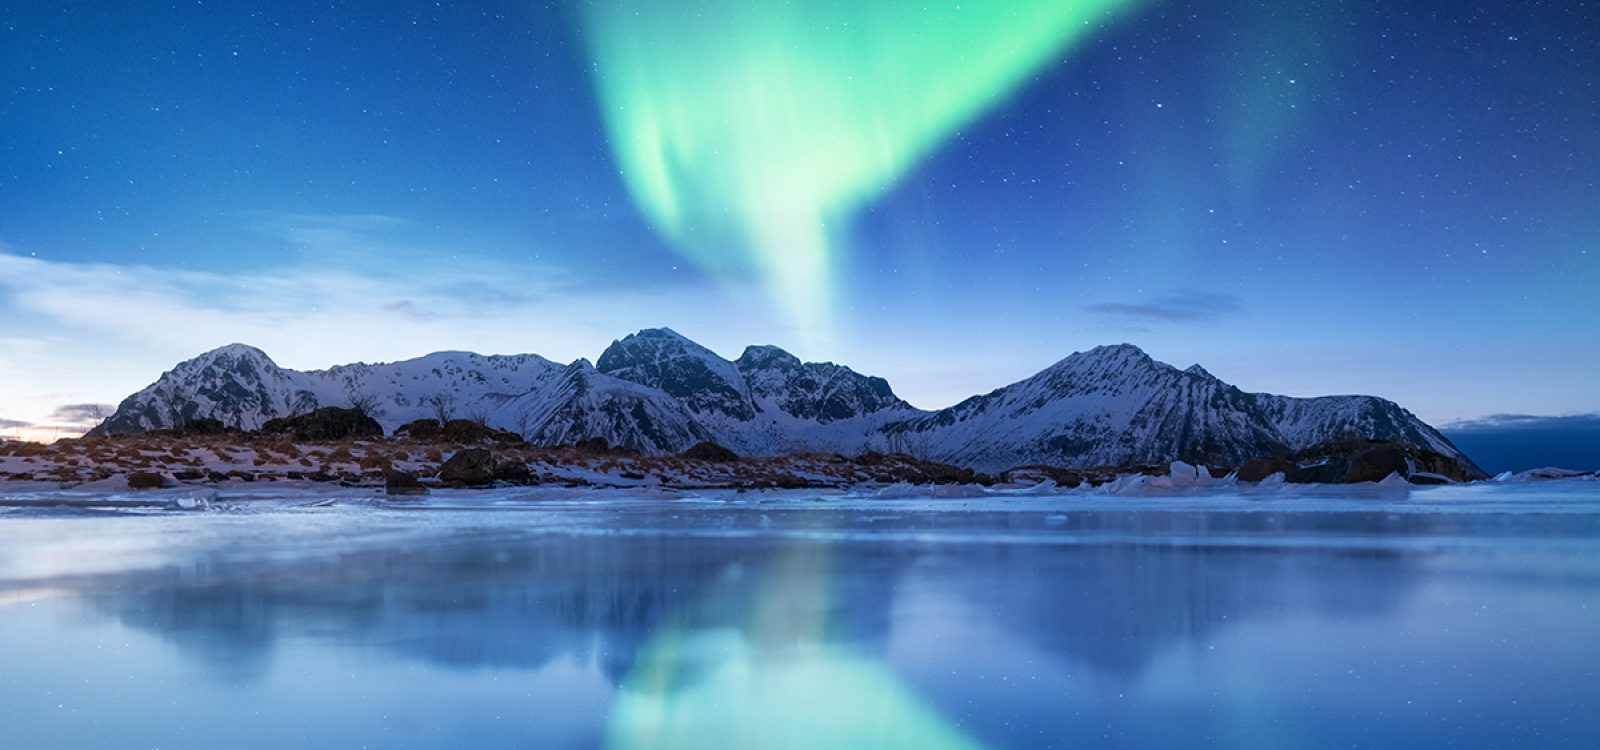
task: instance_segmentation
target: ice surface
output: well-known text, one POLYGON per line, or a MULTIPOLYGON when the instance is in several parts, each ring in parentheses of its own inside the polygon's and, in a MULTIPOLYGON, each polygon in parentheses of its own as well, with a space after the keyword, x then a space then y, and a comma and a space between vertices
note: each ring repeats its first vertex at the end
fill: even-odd
POLYGON ((537 488, 445 491, 398 503, 366 489, 287 483, 220 486, 204 506, 115 508, 106 503, 180 496, 183 490, 142 492, 26 490, 41 505, 0 509, 0 720, 7 746, 37 748, 120 747, 655 747, 672 737, 733 737, 724 746, 784 746, 770 732, 869 748, 903 737, 936 737, 962 747, 1441 747, 1596 746, 1600 697, 1592 688, 1600 650, 1600 481, 1571 479, 1430 487, 1239 485, 1189 470, 1092 489, 887 486, 846 491, 703 491, 537 488))

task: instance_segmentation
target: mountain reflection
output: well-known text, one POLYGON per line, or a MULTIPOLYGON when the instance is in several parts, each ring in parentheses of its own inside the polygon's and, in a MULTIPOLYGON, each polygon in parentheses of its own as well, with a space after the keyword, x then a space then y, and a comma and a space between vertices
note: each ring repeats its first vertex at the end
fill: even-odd
MULTIPOLYGON (((613 685, 623 684, 649 640, 664 630, 731 631, 752 644, 772 640, 772 624, 753 615, 777 594, 791 597, 782 617, 819 623, 785 635, 874 657, 886 654, 899 611, 946 620, 981 620, 1012 641, 1114 678, 1133 679, 1159 651, 1184 641, 1198 641, 1227 626, 1306 613, 1338 619, 1382 614, 1403 598, 1416 574, 1416 556, 1392 551, 1302 548, 1292 554, 1240 544, 1122 543, 1106 525, 1126 522, 1073 517, 1069 526, 1092 532, 1087 543, 1024 542, 993 544, 783 538, 574 535, 452 535, 419 544, 359 549, 314 562, 206 560, 197 565, 57 582, 102 615, 168 640, 220 679, 248 681, 269 668, 271 650, 284 638, 321 640, 343 648, 375 649, 449 668, 538 668, 560 658, 596 665, 613 685)), ((1205 523, 1170 513, 1154 522, 1169 526, 1205 523)), ((982 653, 982 642, 947 645, 982 653)))

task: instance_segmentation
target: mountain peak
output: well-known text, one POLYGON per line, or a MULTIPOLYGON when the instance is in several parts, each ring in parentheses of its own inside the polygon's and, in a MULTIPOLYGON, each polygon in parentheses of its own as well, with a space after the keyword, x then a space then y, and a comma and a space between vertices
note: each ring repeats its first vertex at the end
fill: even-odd
POLYGON ((207 364, 221 360, 244 359, 261 360, 272 365, 272 360, 264 351, 252 346, 235 342, 205 352, 188 361, 207 364))
POLYGON ((600 373, 656 389, 683 400, 686 406, 695 413, 718 412, 743 420, 751 418, 755 410, 746 393, 743 379, 735 365, 708 349, 669 329, 646 329, 613 342, 596 361, 595 366, 600 373))
POLYGON ((1155 360, 1138 347, 1131 344, 1124 343, 1118 344, 1097 346, 1086 351, 1076 352, 1057 362, 1045 371, 1059 374, 1069 372, 1094 372, 1118 370, 1130 365, 1145 364, 1154 364, 1155 360))
POLYGON ((1196 363, 1185 369, 1184 372, 1210 379, 1216 379, 1216 377, 1200 365, 1201 364, 1196 363))
POLYGON ((1149 355, 1136 345, 1124 342, 1122 343, 1096 346, 1083 354, 1102 356, 1136 356, 1149 359, 1149 355))
POLYGON ((657 328, 648 328, 642 329, 624 338, 657 339, 677 340, 689 343, 693 343, 691 340, 672 329, 667 327, 661 327, 657 328))
POLYGON ((771 369, 791 369, 801 366, 802 362, 798 357, 777 346, 767 345, 751 345, 746 348, 736 362, 742 370, 771 369))

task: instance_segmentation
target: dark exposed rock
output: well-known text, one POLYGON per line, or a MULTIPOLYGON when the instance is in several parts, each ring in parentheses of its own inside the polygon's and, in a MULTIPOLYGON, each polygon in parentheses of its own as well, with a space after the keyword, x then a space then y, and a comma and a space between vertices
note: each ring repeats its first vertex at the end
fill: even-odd
POLYGON ((385 478, 385 492, 389 495, 426 495, 428 491, 414 475, 403 471, 395 470, 389 472, 385 478))
POLYGON ((575 450, 582 453, 605 454, 616 452, 608 443, 604 437, 597 436, 579 441, 572 446, 575 450))
POLYGON ((187 435, 220 435, 227 433, 227 427, 221 420, 213 418, 194 418, 184 423, 182 432, 187 435))
POLYGON ((404 424, 396 428, 394 435, 425 441, 437 438, 441 429, 440 423, 433 419, 419 419, 404 424))
POLYGON ((1404 478, 1411 473, 1406 450, 1401 446, 1394 444, 1386 444, 1368 448, 1357 453, 1350 459, 1346 471, 1339 481, 1343 483, 1372 482, 1381 481, 1392 474, 1398 474, 1404 478))
POLYGON ((173 472, 173 478, 181 482, 194 481, 199 481, 206 478, 206 473, 198 470, 178 470, 173 472))
POLYGON ((1450 484, 1451 480, 1443 477, 1425 473, 1417 472, 1407 478, 1410 483, 1420 485, 1437 485, 1450 484))
POLYGON ((495 443, 503 445, 526 445, 526 439, 521 435, 512 431, 500 429, 495 429, 489 436, 489 440, 495 443))
POLYGON ((1347 459, 1341 456, 1329 456, 1297 467, 1293 470, 1287 473, 1286 480, 1291 483, 1304 484, 1327 484, 1341 482, 1348 469, 1349 464, 1347 459))
POLYGON ((452 419, 445 423, 440 430, 439 437, 446 441, 459 444, 467 444, 478 443, 486 441, 494 431, 482 423, 476 421, 464 419, 452 419))
POLYGON ((495 467, 493 478, 497 481, 519 485, 535 484, 536 480, 527 463, 519 459, 510 459, 498 463, 495 467))
POLYGON ((1286 476, 1298 469, 1296 465, 1285 460, 1276 458, 1261 458, 1245 462, 1236 471, 1237 480, 1248 482, 1259 482, 1276 473, 1281 473, 1286 476))
POLYGON ((1077 472, 1057 467, 1045 465, 1032 465, 1012 468, 1001 474, 1001 481, 1032 484, 1050 481, 1061 487, 1078 487, 1083 481, 1083 477, 1077 472))
MULTIPOLYGON (((1488 476, 1470 462, 1405 443, 1355 439, 1338 441, 1294 454, 1278 465, 1286 464, 1293 467, 1285 472, 1287 481, 1294 483, 1338 483, 1379 482, 1393 473, 1415 483, 1437 483, 1439 479, 1460 482, 1484 479, 1488 476)), ((1245 481, 1259 481, 1248 479, 1245 468, 1261 462, 1257 460, 1241 468, 1239 478, 1245 481)))
POLYGON ((468 448, 456 452, 440 467, 438 477, 442 481, 449 483, 457 483, 469 486, 478 486, 490 484, 494 479, 495 467, 492 455, 486 448, 468 448))
POLYGON ((1425 450, 1414 450, 1408 453, 1415 467, 1415 472, 1424 472, 1441 476, 1456 482, 1474 481, 1488 478, 1487 473, 1470 461, 1462 461, 1453 457, 1425 450))
POLYGON ((718 463, 728 463, 737 462, 740 458, 738 454, 727 448, 713 441, 702 441, 691 447, 682 454, 685 458, 718 463))
POLYGON ((354 409, 335 407, 324 407, 304 414, 269 420, 261 426, 261 432, 287 434, 298 440, 317 441, 329 441, 368 437, 380 437, 384 434, 381 425, 372 418, 354 409))
POLYGON ((167 479, 158 472, 133 472, 128 475, 127 480, 129 488, 137 490, 161 488, 167 486, 167 479))

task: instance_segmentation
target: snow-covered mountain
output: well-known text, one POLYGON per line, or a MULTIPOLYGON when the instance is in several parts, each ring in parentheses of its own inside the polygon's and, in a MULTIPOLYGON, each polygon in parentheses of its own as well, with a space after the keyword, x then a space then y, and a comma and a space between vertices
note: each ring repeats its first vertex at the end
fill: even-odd
POLYGON ((415 419, 434 416, 441 400, 454 417, 499 413, 500 406, 556 380, 566 367, 534 355, 488 356, 462 352, 440 352, 398 363, 342 365, 325 370, 303 372, 281 368, 258 348, 232 343, 177 365, 154 383, 124 400, 99 430, 111 434, 166 428, 197 418, 215 418, 232 427, 253 431, 270 419, 301 413, 322 406, 349 406, 358 401, 370 401, 372 415, 388 430, 415 419))
POLYGON ((1155 360, 1136 347, 1122 343, 1073 354, 1032 377, 934 413, 888 427, 910 451, 984 471, 1034 463, 1067 466, 1125 466, 1173 461, 1233 465, 1280 451, 1298 451, 1349 436, 1404 442, 1452 457, 1466 458, 1437 431, 1393 402, 1369 396, 1292 397, 1244 392, 1195 365, 1184 371, 1155 360))
POLYGON ((897 397, 884 379, 865 376, 835 363, 805 363, 782 349, 770 346, 750 346, 737 361, 729 361, 669 329, 648 329, 614 342, 599 358, 595 368, 602 373, 660 391, 682 403, 716 440, 742 454, 771 454, 805 450, 858 452, 869 446, 884 424, 924 414, 897 397))
POLYGON ((1158 463, 1180 459, 1197 463, 1230 464, 1352 436, 1405 442, 1465 461, 1465 457, 1438 432, 1393 402, 1365 395, 1304 398, 1245 393, 1195 365, 1184 371, 1154 360, 1132 345, 1105 346, 1069 356, 1034 376, 937 412, 918 410, 896 396, 887 382, 832 363, 807 363, 774 346, 751 346, 736 360, 728 360, 668 329, 647 329, 613 342, 593 365, 584 359, 565 366, 534 355, 488 356, 453 351, 387 364, 356 364, 303 372, 280 368, 262 351, 234 343, 182 363, 125 401, 97 431, 112 434, 158 429, 205 416, 248 431, 271 419, 326 406, 363 405, 388 431, 415 419, 443 416, 480 419, 540 444, 562 445, 593 437, 644 452, 676 452, 709 438, 747 455, 811 450, 856 453, 865 450, 896 450, 987 471, 1034 463, 1072 467, 1158 463))

